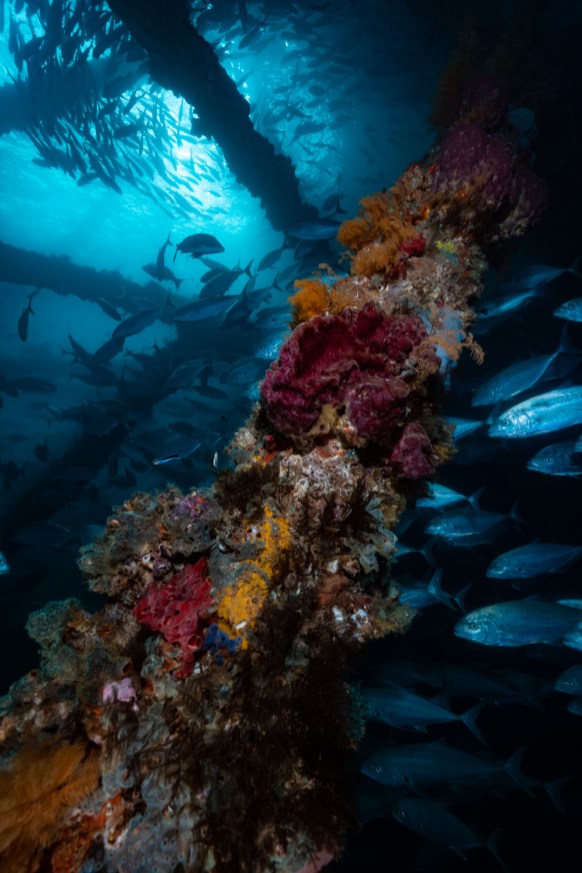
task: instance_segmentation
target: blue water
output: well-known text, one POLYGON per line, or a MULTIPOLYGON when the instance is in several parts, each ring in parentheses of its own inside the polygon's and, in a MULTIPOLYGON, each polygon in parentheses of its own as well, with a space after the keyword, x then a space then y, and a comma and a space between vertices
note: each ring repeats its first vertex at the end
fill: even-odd
MULTIPOLYGON (((76 566, 79 546, 91 541, 113 507, 138 490, 155 490, 172 481, 185 488, 211 483, 214 467, 228 463, 222 450, 257 398, 258 377, 241 385, 228 382, 229 369, 244 357, 261 357, 266 370, 285 334, 285 303, 295 277, 306 276, 321 259, 341 270, 340 249, 333 243, 307 257, 287 247, 273 266, 260 271, 255 287, 265 289, 246 321, 226 330, 217 318, 195 324, 185 333, 161 319, 130 338, 109 365, 115 384, 95 387, 82 380, 90 371, 72 360, 69 334, 91 354, 109 338, 116 324, 95 301, 43 287, 34 298, 25 341, 17 327, 35 287, 23 281, 0 285, 0 373, 9 380, 32 376, 52 382, 53 391, 21 390, 17 398, 3 391, 0 415, 0 547, 12 571, 1 576, 2 608, 0 623, 2 689, 36 664, 36 651, 23 629, 28 613, 50 600, 74 596, 93 606, 76 566), (138 398, 189 357, 210 362, 209 385, 225 395, 209 397, 190 385, 162 395, 149 410, 138 398), (58 467, 59 459, 82 444, 89 426, 99 431, 100 415, 121 424, 124 433, 110 459, 87 475, 87 457, 58 467), (275 327, 257 328, 261 312, 277 305, 282 311, 275 327), (124 377, 135 387, 129 398, 119 387, 124 377), (173 454, 181 456, 161 465, 152 462, 173 454)), ((541 226, 493 258, 483 309, 495 297, 496 285, 530 264, 569 265, 580 253, 580 93, 572 86, 579 78, 580 9, 570 3, 460 3, 351 2, 199 3, 199 28, 249 103, 254 125, 293 162, 303 200, 336 219, 355 214, 360 197, 393 183, 411 160, 420 159, 434 143, 435 131, 429 121, 436 82, 457 42, 457 31, 469 13, 479 58, 502 52, 504 31, 520 63, 506 63, 519 106, 536 111, 538 170, 549 182, 552 201, 541 226), (244 47, 243 6, 257 35, 244 47), (301 134, 300 124, 314 121, 321 129, 301 134)), ((42 30, 26 17, 27 3, 3 1, 4 28, 0 44, 0 241, 21 250, 70 258, 71 264, 114 272, 142 287, 150 279, 144 271, 170 233, 173 245, 192 233, 212 233, 225 249, 213 259, 227 268, 255 263, 285 242, 259 202, 236 180, 216 143, 191 134, 188 106, 143 74, 116 98, 121 108, 139 94, 123 123, 149 122, 145 147, 141 135, 113 140, 120 167, 139 165, 144 173, 137 188, 121 173, 115 177, 121 194, 96 179, 80 186, 81 173, 47 165, 21 123, 8 130, 14 94, 26 105, 27 63, 20 70, 9 44, 10 20, 20 35, 20 47, 42 30)), ((411 687, 428 696, 436 693, 425 672, 436 663, 474 667, 487 676, 500 671, 525 701, 540 696, 540 708, 513 702, 487 702, 477 721, 495 759, 506 760, 518 747, 526 747, 523 770, 541 785, 568 775, 558 810, 543 788, 472 791, 439 795, 483 840, 500 828, 499 853, 511 871, 579 870, 576 821, 581 812, 580 716, 566 710, 569 698, 551 689, 560 672, 582 661, 581 653, 560 645, 505 649, 476 646, 453 635, 460 613, 438 603, 421 612, 407 636, 378 643, 365 652, 354 682, 374 685, 379 665, 406 662, 416 665, 411 687)), ((431 552, 449 594, 466 589, 466 609, 533 594, 546 598, 581 597, 580 566, 517 588, 484 576, 494 556, 530 541, 579 543, 580 479, 543 476, 527 470, 527 460, 544 445, 580 435, 571 431, 523 441, 492 441, 484 426, 460 443, 457 457, 442 471, 439 481, 468 495, 483 487, 480 508, 509 515, 515 503, 521 520, 510 522, 499 538, 467 550, 434 543, 431 552)), ((447 415, 485 420, 489 410, 471 407, 472 395, 483 381, 517 360, 556 351, 563 325, 550 314, 560 302, 581 294, 581 281, 564 273, 521 309, 477 334, 487 359, 480 368, 466 356, 454 372, 446 405, 447 415)), ((390 793, 362 775, 358 783, 363 830, 333 870, 412 870, 416 859, 429 871, 469 869, 457 855, 440 851, 392 819, 390 793)), ((360 760, 388 745, 443 739, 474 752, 481 747, 461 725, 430 728, 426 735, 370 723, 359 752, 360 760)), ((167 248, 166 263, 183 283, 163 283, 171 304, 196 300, 207 265, 167 248)), ((128 70, 107 50, 97 64, 97 111, 109 105, 102 88, 128 70)), ((429 580, 433 570, 418 553, 399 560, 395 578, 429 580)), ((418 512, 403 524, 402 542, 423 549, 428 514, 418 512)), ((48 92, 27 122, 29 129, 58 115, 56 92, 48 92)), ((470 870, 498 870, 491 853, 481 848, 468 850, 470 870)), ((480 694, 465 693, 445 701, 459 713, 477 703, 480 694)), ((581 382, 576 365, 566 377, 555 370, 549 386, 581 382)), ((227 293, 237 298, 249 276, 241 273, 227 293)), ((582 350, 582 330, 574 324, 568 333, 573 344, 582 350)), ((104 423, 99 438, 112 436, 104 423)))

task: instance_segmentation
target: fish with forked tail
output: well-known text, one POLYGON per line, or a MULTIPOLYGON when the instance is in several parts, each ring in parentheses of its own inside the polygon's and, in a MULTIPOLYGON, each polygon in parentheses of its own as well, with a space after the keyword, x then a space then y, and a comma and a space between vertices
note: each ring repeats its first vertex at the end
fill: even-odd
POLYGON ((34 290, 32 294, 29 295, 27 305, 20 316, 18 322, 18 335, 23 342, 27 341, 29 325, 29 318, 31 314, 35 314, 32 305, 32 300, 39 292, 42 289, 39 287, 34 290))

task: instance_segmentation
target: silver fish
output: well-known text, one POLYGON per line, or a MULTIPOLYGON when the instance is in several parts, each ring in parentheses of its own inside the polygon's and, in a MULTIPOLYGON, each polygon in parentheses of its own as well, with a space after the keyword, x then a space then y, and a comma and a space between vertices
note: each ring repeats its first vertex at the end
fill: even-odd
POLYGON ((397 688, 366 688, 360 692, 367 706, 368 716, 371 720, 378 721, 396 728, 413 729, 423 731, 430 725, 449 723, 461 721, 479 740, 484 741, 475 721, 482 709, 481 704, 461 714, 456 714, 432 701, 412 692, 397 688))
POLYGON ((582 256, 578 256, 570 266, 566 267, 554 267, 542 265, 531 265, 522 271, 518 273, 510 280, 497 286, 499 289, 516 291, 520 291, 528 289, 535 289, 547 284, 565 273, 571 273, 578 278, 582 278, 581 266, 582 262, 582 256))
POLYGON ((531 388, 542 379, 559 353, 559 350, 550 355, 539 356, 515 363, 499 372, 489 379, 480 387, 471 400, 473 406, 493 405, 501 401, 509 399, 531 388))
POLYGON ((487 577, 502 579, 518 579, 531 578, 548 573, 550 574, 563 572, 582 557, 582 547, 550 543, 535 542, 527 545, 513 549, 495 558, 489 566, 486 572, 487 577))
POLYGON ((556 679, 554 685, 555 690, 568 694, 576 696, 582 695, 582 665, 578 664, 563 671, 556 679))
POLYGON ((582 457, 580 457, 580 448, 577 448, 577 442, 573 440, 568 440, 546 446, 530 458, 527 463, 527 469, 543 474, 555 476, 577 477, 582 476, 582 457))
POLYGON ((452 545, 475 545, 487 542, 496 534, 507 521, 508 517, 500 513, 485 511, 477 511, 471 507, 463 511, 452 510, 433 519, 425 528, 426 533, 443 538, 452 545))
POLYGON ((577 297, 564 302, 554 310, 553 315, 558 318, 573 322, 582 322, 582 297, 577 297))
POLYGON ((363 773, 381 784, 396 787, 408 786, 414 790, 435 789, 449 787, 453 784, 463 784, 470 783, 473 787, 479 783, 487 785, 505 780, 507 774, 519 785, 529 790, 532 782, 520 772, 519 764, 525 750, 519 750, 506 763, 459 750, 445 743, 439 741, 434 743, 428 743, 391 747, 373 754, 365 760, 361 768, 363 773))
POLYGON ((448 847, 461 857, 466 860, 464 850, 475 848, 487 848, 493 855, 503 869, 507 870, 499 856, 496 844, 498 832, 493 833, 487 840, 482 840, 442 804, 436 801, 419 798, 408 797, 398 800, 392 808, 392 815, 401 824, 431 842, 448 847))
POLYGON ((226 251, 221 243, 212 235, 205 233, 198 233, 189 236, 176 245, 173 261, 175 261, 178 252, 190 254, 194 258, 209 254, 214 254, 226 251))
POLYGON ((465 495, 452 489, 438 483, 430 483, 427 487, 427 496, 420 498, 416 501, 416 508, 440 510, 450 508, 466 501, 477 511, 479 510, 478 498, 484 489, 480 489, 472 495, 465 495))
POLYGON ((519 647, 536 643, 549 643, 563 638, 580 620, 580 611, 561 605, 528 598, 495 604, 477 609, 462 618, 455 627, 454 634, 460 638, 490 646, 519 647))
POLYGON ((508 438, 523 438, 556 431, 575 425, 582 424, 582 385, 558 389, 530 398, 512 407, 501 414, 490 426, 489 435, 493 437, 508 438))
POLYGON ((114 330, 112 334, 112 338, 125 338, 136 335, 159 319, 167 305, 165 302, 163 305, 150 308, 143 310, 132 315, 120 322, 114 330))

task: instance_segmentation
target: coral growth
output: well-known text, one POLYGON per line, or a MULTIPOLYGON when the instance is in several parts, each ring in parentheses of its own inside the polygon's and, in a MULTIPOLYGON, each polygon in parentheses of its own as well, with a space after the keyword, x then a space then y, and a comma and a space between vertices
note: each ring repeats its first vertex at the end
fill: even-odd
POLYGON ((351 268, 352 274, 370 276, 380 273, 390 276, 398 273, 398 266, 402 260, 402 245, 418 236, 416 229, 402 209, 402 191, 396 186, 389 192, 383 192, 362 199, 360 206, 360 216, 344 222, 338 230, 338 241, 353 252, 351 268))
MULTIPOLYGON (((406 379, 415 372, 410 359, 420 351, 420 344, 427 334, 422 322, 416 316, 406 315, 387 316, 375 303, 369 302, 359 309, 345 308, 340 315, 313 318, 297 328, 281 349, 279 357, 268 372, 261 389, 267 414, 275 428, 290 437, 341 429, 341 425, 326 425, 324 409, 335 409, 338 414, 345 412, 348 425, 363 445, 366 441, 390 442, 394 427, 403 420, 405 401, 410 392, 406 379)), ((421 352, 426 359, 431 354, 425 349, 421 352)))
POLYGON ((45 741, 37 745, 22 748, 13 758, 6 769, 0 772, 0 864, 4 873, 32 873, 40 867, 40 857, 43 850, 57 842, 60 831, 72 810, 97 788, 99 777, 98 757, 79 742, 58 745, 45 741))
POLYGON ((49 605, 31 616, 26 629, 41 647, 40 667, 14 684, 0 706, 0 737, 5 751, 0 780, 0 858, 9 873, 87 873, 92 870, 204 873, 303 873, 339 854, 355 818, 348 799, 350 767, 362 720, 343 676, 352 657, 368 641, 407 630, 412 617, 390 578, 390 562, 396 548, 395 527, 410 498, 422 493, 423 483, 452 453, 450 430, 440 412, 444 381, 464 348, 481 358, 470 331, 485 265, 483 246, 521 234, 542 214, 546 190, 515 145, 504 116, 506 95, 494 80, 482 78, 460 88, 459 63, 442 107, 452 126, 423 162, 411 164, 391 190, 363 198, 359 215, 341 225, 338 238, 349 249, 350 275, 300 279, 293 300, 296 326, 262 383, 260 402, 227 448, 230 461, 209 491, 183 494, 172 486, 156 494, 137 494, 115 510, 97 541, 82 550, 79 564, 91 589, 107 597, 107 603, 92 616, 75 600, 49 605))
POLYGON ((318 279, 304 279, 302 280, 297 280, 294 284, 298 291, 289 299, 294 308, 296 324, 305 321, 315 316, 324 314, 328 310, 330 293, 327 285, 322 281, 318 279))
POLYGON ((179 573, 175 575, 165 585, 160 586, 153 580, 135 606, 133 612, 138 621, 153 630, 161 632, 167 642, 177 644, 180 650, 180 665, 176 676, 184 677, 190 674, 192 668, 194 655, 202 647, 203 639, 204 618, 213 605, 212 583, 207 574, 208 561, 203 557, 193 565, 188 565, 179 573))

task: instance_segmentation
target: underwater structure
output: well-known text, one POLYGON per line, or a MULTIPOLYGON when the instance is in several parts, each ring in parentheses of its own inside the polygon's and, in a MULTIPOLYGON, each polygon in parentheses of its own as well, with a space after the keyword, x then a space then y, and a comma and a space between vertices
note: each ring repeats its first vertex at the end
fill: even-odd
POLYGON ((40 647, 40 665, 13 685, 0 710, 0 739, 5 754, 0 779, 0 858, 3 871, 162 873, 169 871, 316 871, 339 855, 356 820, 352 805, 352 755, 363 728, 364 704, 345 679, 350 660, 370 639, 405 633, 413 616, 389 576, 396 544, 393 528, 408 502, 424 494, 425 480, 453 454, 451 431, 440 412, 447 373, 464 348, 478 359, 482 353, 470 331, 490 248, 521 235, 542 215, 546 201, 545 185, 531 170, 527 152, 515 150, 503 88, 484 75, 466 83, 451 125, 425 159, 410 165, 392 188, 363 198, 359 215, 343 223, 338 235, 351 271, 341 279, 323 264, 319 275, 296 281, 294 329, 261 384, 261 399, 227 448, 233 469, 219 471, 213 488, 184 494, 172 486, 156 494, 137 493, 114 511, 101 535, 81 553, 80 566, 90 588, 108 598, 105 607, 90 615, 75 598, 51 603, 31 615, 26 629, 40 647))

